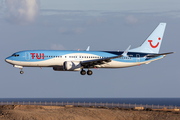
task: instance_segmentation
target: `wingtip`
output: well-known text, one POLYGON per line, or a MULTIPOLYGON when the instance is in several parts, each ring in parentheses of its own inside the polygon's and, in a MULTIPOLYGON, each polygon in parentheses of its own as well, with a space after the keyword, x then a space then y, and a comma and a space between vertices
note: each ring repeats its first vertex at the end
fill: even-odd
POLYGON ((163 22, 159 23, 162 25, 166 25, 168 23, 163 22))

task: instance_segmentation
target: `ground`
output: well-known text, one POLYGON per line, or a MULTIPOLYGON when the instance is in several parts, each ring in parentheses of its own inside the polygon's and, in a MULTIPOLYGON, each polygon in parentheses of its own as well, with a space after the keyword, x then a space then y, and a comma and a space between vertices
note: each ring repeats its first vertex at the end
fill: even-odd
POLYGON ((80 107, 62 106, 46 106, 26 105, 1 105, 0 108, 0 120, 180 120, 180 112, 162 111, 139 111, 130 109, 126 109, 112 108, 113 109, 105 108, 92 108, 80 107))

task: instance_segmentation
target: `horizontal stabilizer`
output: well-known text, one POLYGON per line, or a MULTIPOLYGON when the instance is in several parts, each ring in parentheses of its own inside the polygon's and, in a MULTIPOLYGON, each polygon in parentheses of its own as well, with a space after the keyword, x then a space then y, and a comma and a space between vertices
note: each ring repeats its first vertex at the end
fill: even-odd
POLYGON ((163 55, 173 54, 175 52, 170 52, 168 53, 156 54, 150 54, 146 56, 148 57, 155 57, 163 55))

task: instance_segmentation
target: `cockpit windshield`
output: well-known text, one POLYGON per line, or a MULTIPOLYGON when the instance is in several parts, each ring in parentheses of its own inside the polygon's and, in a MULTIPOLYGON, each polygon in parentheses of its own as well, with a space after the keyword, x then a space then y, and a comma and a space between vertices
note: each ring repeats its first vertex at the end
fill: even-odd
POLYGON ((17 57, 20 55, 18 54, 14 54, 11 56, 17 57))

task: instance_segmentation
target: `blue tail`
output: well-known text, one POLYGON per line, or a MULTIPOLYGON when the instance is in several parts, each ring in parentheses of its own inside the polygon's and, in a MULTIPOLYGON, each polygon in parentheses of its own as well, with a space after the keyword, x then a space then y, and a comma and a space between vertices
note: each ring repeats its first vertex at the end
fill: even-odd
POLYGON ((156 28, 145 41, 140 47, 129 50, 131 52, 135 52, 150 53, 157 53, 155 54, 159 53, 160 48, 163 37, 164 31, 165 31, 166 23, 160 23, 156 28))

